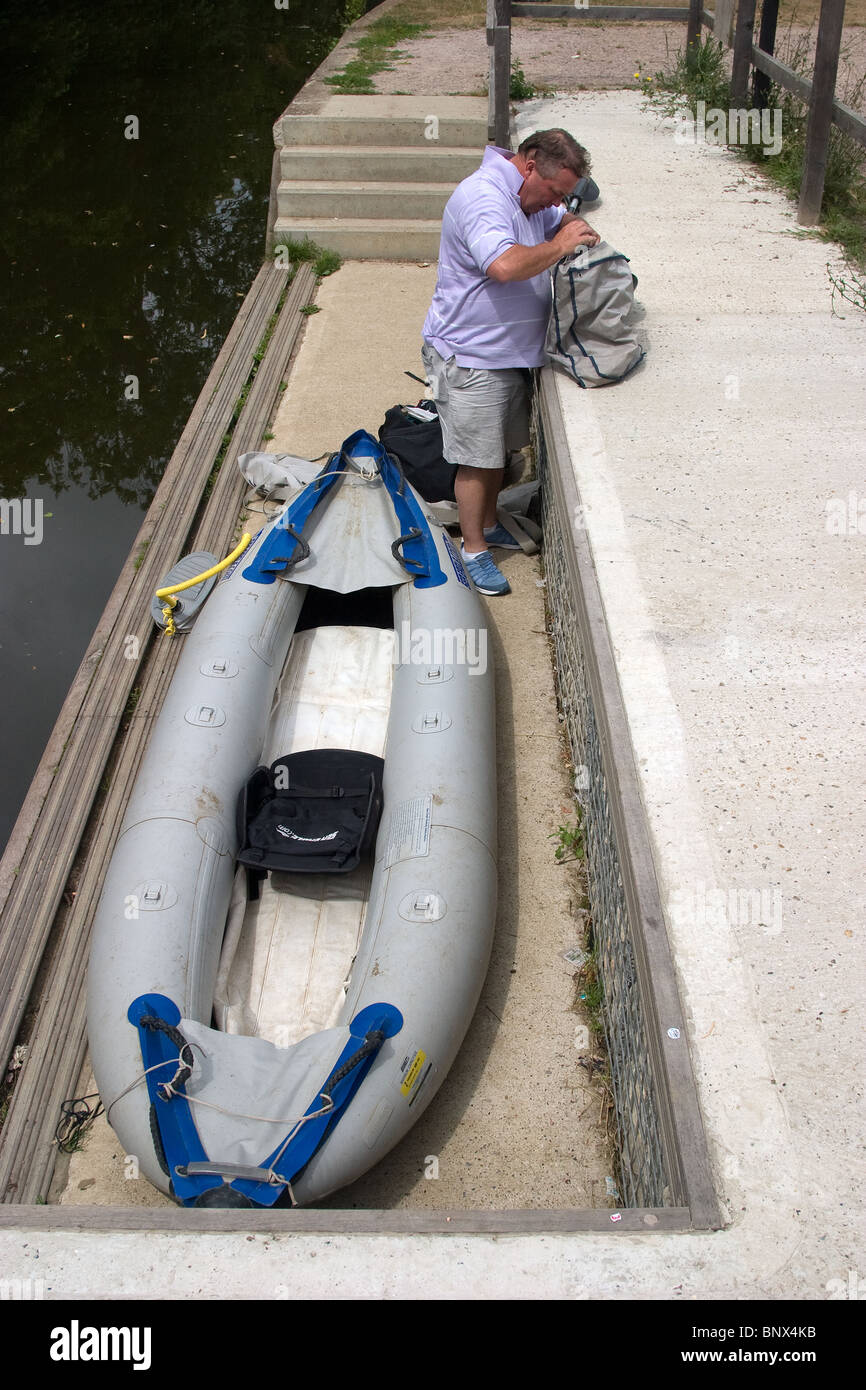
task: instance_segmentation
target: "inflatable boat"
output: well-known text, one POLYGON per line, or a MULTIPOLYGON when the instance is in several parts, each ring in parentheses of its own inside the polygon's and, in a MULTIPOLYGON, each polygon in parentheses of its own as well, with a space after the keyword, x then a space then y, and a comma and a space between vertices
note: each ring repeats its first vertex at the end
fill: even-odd
POLYGON ((402 1139, 430 1103, 455 1058, 477 1003, 489 961, 496 905, 496 812, 493 686, 484 610, 452 541, 379 443, 360 430, 285 505, 215 582, 188 633, 128 805, 95 919, 88 985, 89 1040, 94 1072, 111 1126, 151 1183, 187 1206, 307 1205, 356 1180, 402 1139))

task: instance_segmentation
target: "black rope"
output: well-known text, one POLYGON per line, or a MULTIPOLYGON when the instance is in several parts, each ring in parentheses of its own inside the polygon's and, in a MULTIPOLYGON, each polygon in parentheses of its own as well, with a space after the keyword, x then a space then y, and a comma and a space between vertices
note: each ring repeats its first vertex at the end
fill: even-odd
POLYGON ((268 563, 272 565, 281 564, 287 569, 293 568, 297 564, 310 557, 310 546, 300 533, 290 523, 286 523, 281 529, 296 542, 296 549, 291 556, 280 556, 276 555, 269 558, 268 563))
POLYGON ((87 1132, 94 1122, 103 1112, 103 1107, 97 1092, 87 1096, 64 1100, 60 1106, 62 1117, 55 1130, 55 1140, 60 1151, 68 1155, 78 1150, 82 1135, 87 1132), (90 1107, 87 1102, 94 1098, 97 1102, 96 1107, 90 1107))
MULTIPOLYGON (((179 1058, 183 1065, 171 1083, 172 1088, 182 1085, 191 1077, 194 1061, 194 1056, 190 1045, 178 1029, 159 1017, 147 1015, 139 1019, 139 1026, 148 1030, 162 1032, 178 1047, 179 1058)), ((156 1089, 161 1099, 167 1101, 171 1099, 171 1093, 165 1084, 159 1084, 156 1089)))
POLYGON ((398 473, 399 479, 398 495, 402 498, 405 494, 406 480, 402 462, 397 455, 386 450, 386 454, 398 473))
POLYGON ((374 1030, 367 1034, 361 1048, 331 1075, 319 1094, 331 1100, 331 1090, 343 1079, 365 1058, 380 1047, 385 1037, 383 1030, 374 1030))

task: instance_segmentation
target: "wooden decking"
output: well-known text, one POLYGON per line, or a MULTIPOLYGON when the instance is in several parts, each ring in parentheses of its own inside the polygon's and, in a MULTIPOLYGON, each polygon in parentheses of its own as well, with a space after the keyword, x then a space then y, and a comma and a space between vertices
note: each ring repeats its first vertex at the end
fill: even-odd
POLYGON ((192 412, 72 684, 0 864, 0 1053, 5 1064, 27 1023, 28 1057, 12 1095, 0 1138, 0 1201, 29 1203, 46 1197, 57 1151, 53 1142, 61 1101, 73 1094, 85 1055, 85 980, 91 921, 138 763, 173 672, 181 642, 155 634, 149 602, 163 575, 184 552, 207 549, 222 557, 230 547, 246 485, 234 463, 240 453, 259 447, 280 396, 280 384, 305 317, 299 312, 315 295, 315 274, 307 264, 299 267, 280 308, 288 273, 265 263, 251 287, 192 412), (277 321, 234 428, 238 400, 252 373, 265 332, 279 307, 277 321), (215 479, 211 475, 228 432, 232 435, 215 479))

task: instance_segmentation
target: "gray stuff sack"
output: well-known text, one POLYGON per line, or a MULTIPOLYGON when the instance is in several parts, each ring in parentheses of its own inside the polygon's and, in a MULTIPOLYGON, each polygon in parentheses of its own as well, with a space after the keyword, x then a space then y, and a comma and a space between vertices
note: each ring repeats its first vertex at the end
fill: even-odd
POLYGON ((628 258, 603 241, 594 247, 581 247, 558 262, 552 269, 553 300, 545 347, 549 361, 567 373, 582 387, 595 387, 620 381, 638 365, 645 355, 630 321, 635 307, 634 290, 637 281, 629 269, 628 258))
POLYGON ((237 460, 239 470, 250 485, 256 488, 261 496, 270 496, 282 489, 294 490, 305 485, 318 475, 323 466, 324 455, 318 460, 311 461, 287 454, 275 455, 253 450, 240 456, 237 460))

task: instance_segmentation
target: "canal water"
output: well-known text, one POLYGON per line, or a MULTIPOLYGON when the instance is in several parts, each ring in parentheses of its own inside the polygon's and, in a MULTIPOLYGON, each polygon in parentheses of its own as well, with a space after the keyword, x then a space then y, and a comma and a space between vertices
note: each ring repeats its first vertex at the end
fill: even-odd
POLYGON ((3 312, 0 316, 0 755, 0 852, 5 844, 69 685, 196 397, 263 257, 272 154, 272 124, 347 26, 372 4, 355 0, 234 0, 9 0, 4 6, 6 57, 0 100, 6 211, 2 212, 3 312))

